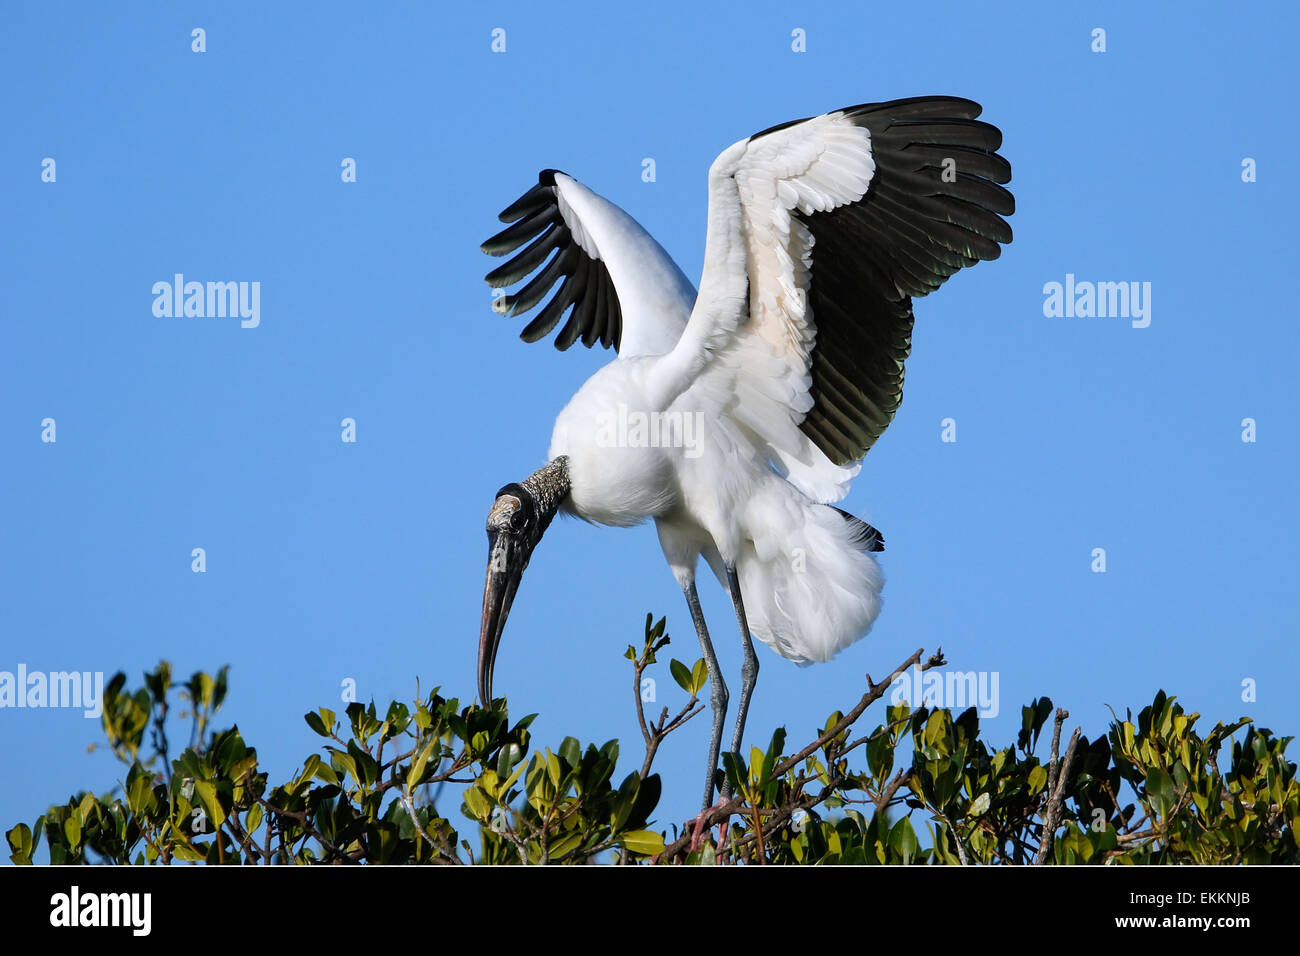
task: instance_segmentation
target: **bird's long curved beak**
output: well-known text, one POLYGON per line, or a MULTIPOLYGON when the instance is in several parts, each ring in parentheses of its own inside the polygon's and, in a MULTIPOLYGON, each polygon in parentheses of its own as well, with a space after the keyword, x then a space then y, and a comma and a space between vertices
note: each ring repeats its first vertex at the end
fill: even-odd
POLYGON ((477 671, 479 697, 483 706, 490 706, 494 665, 502 633, 517 589, 533 547, 525 538, 505 532, 489 532, 489 558, 485 582, 477 671))

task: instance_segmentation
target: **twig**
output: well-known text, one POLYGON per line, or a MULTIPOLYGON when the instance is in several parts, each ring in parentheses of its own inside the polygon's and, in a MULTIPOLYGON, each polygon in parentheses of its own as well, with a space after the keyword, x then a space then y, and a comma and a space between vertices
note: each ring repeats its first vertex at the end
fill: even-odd
POLYGON ((962 866, 967 866, 969 863, 961 837, 951 819, 946 812, 941 812, 940 817, 947 826, 952 836, 957 849, 957 853, 962 866))
MULTIPOLYGON (((881 698, 895 679, 909 668, 919 663, 923 649, 918 649, 880 684, 874 683, 869 674, 865 675, 868 685, 868 689, 856 706, 833 727, 812 743, 793 756, 782 762, 773 772, 773 776, 782 776, 800 762, 815 752, 857 720, 868 706, 881 698)), ((941 654, 937 654, 921 667, 923 671, 935 666, 941 666, 942 659, 941 654)))
POLYGON ((1060 734, 1062 725, 1069 716, 1069 712, 1062 709, 1057 710, 1052 746, 1048 788, 1048 801, 1044 818, 1042 839, 1034 865, 1044 865, 1054 843, 1055 829, 1059 824, 1066 786, 1081 730, 1076 728, 1071 737, 1064 758, 1058 761, 1060 734))
POLYGON ((1059 748, 1061 731, 1064 722, 1069 716, 1069 712, 1058 707, 1055 716, 1053 735, 1050 751, 1049 773, 1046 790, 1049 796, 1053 795, 1056 790, 1059 765, 1059 748))
POLYGON ((660 744, 671 733, 702 710, 704 705, 699 700, 694 693, 683 708, 672 720, 668 722, 668 707, 663 708, 657 722, 648 724, 645 717, 641 692, 642 676, 651 663, 647 658, 669 642, 666 636, 652 646, 647 645, 641 656, 634 660, 634 697, 637 717, 646 750, 640 773, 641 780, 646 779, 660 744))
POLYGON ((399 797, 410 817, 413 828, 436 854, 444 852, 443 848, 438 847, 424 829, 419 821, 409 790, 403 786, 399 791, 399 797))
POLYGON ((904 783, 910 780, 912 771, 909 767, 905 770, 900 770, 895 776, 873 801, 877 811, 882 813, 893 799, 896 792, 904 783))
POLYGON ((269 813, 280 818, 281 850, 282 855, 287 857, 288 849, 284 836, 283 818, 288 818, 302 828, 304 837, 315 839, 328 853, 340 855, 346 859, 354 859, 354 857, 335 845, 316 829, 310 820, 306 811, 296 811, 277 808, 265 798, 257 797, 257 802, 262 804, 269 813))
POLYGON ((650 752, 652 748, 652 736, 645 720, 643 704, 641 693, 641 680, 645 665, 641 659, 636 659, 634 663, 634 697, 637 717, 647 751, 647 763, 650 759, 650 752))
MULTIPOLYGON (((795 780, 790 797, 782 807, 757 811, 767 817, 761 829, 762 837, 766 839, 793 819, 794 813, 800 810, 808 811, 820 805, 835 795, 837 790, 848 778, 844 774, 831 775, 829 784, 815 796, 807 796, 803 794, 803 789, 811 780, 800 773, 795 780)), ((729 846, 718 850, 718 858, 721 863, 728 854, 735 855, 735 851, 739 850, 749 844, 758 842, 758 829, 752 830, 729 846)))
MULTIPOLYGON (((854 723, 871 704, 882 698, 895 679, 911 667, 919 664, 925 649, 919 648, 902 663, 881 684, 874 683, 869 674, 865 675, 868 689, 853 709, 817 739, 773 769, 773 777, 783 776, 854 723)), ((715 823, 728 818, 744 806, 744 799, 733 797, 702 811, 702 828, 711 828, 715 823)), ((692 843, 692 833, 686 833, 652 858, 653 863, 672 861, 692 843)), ((945 664, 941 649, 921 666, 922 671, 945 664)))
POLYGON ((646 752, 639 776, 643 780, 648 776, 653 760, 662 741, 684 723, 700 712, 704 707, 697 697, 693 696, 676 716, 666 724, 668 716, 668 708, 664 707, 657 723, 652 725, 650 738, 647 743, 646 752))

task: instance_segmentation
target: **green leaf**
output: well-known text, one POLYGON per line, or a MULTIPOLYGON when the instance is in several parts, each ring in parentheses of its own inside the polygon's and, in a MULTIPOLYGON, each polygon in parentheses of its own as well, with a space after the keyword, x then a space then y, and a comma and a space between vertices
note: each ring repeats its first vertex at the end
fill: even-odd
POLYGON ((1148 771, 1146 778, 1147 797, 1151 802, 1152 807, 1160 817, 1166 817, 1172 808, 1176 798, 1174 784, 1168 774, 1156 767, 1152 767, 1148 771))
POLYGON ((172 849, 173 855, 176 859, 187 862, 196 862, 201 861, 205 858, 203 854, 184 843, 179 842, 172 845, 172 849))
POLYGON ((692 667, 692 679, 690 693, 694 696, 698 696, 699 692, 706 686, 708 679, 708 673, 707 664, 704 658, 699 658, 692 667))
POLYGON ((432 716, 428 709, 422 704, 417 707, 414 718, 417 728, 421 731, 427 730, 432 724, 432 716))
POLYGON ((549 852, 552 860, 561 859, 576 850, 583 842, 583 832, 575 829, 554 840, 549 846, 549 852))
POLYGON ((889 735, 878 729, 875 735, 870 738, 867 744, 867 757, 869 770, 873 777, 882 785, 892 770, 894 755, 894 744, 889 735))
POLYGON ((581 744, 576 738, 570 737, 565 737, 561 743, 558 753, 561 758, 571 767, 578 766, 581 762, 581 744))
POLYGON ((760 780, 767 781, 770 777, 772 772, 778 764, 785 746, 786 732, 785 727, 779 727, 773 734, 767 750, 763 755, 763 760, 760 775, 760 780))
POLYGON ((485 793, 475 785, 466 789, 464 797, 465 803, 470 812, 470 817, 481 822, 487 822, 491 813, 491 802, 485 793))
POLYGON ((298 776, 298 786, 306 783, 312 779, 323 762, 318 754, 311 754, 305 761, 303 770, 298 776))
POLYGON ((327 784, 336 785, 340 784, 340 778, 338 774, 332 766, 322 761, 318 761, 314 769, 314 777, 319 780, 327 784))
POLYGON ((721 755, 724 770, 734 789, 743 795, 748 787, 748 769, 745 764, 743 757, 736 753, 724 750, 721 755))
POLYGON ((206 813, 213 827, 218 828, 224 823, 226 816, 217 796, 215 784, 210 781, 198 780, 195 784, 195 790, 206 813))
POLYGON ((1046 785, 1048 778, 1048 770, 1040 764, 1034 767, 1030 772, 1028 776, 1028 781, 1031 795, 1035 795, 1042 791, 1046 785))
MULTIPOLYGON (((948 713, 944 710, 936 710, 930 714, 923 733, 923 742, 928 747, 936 747, 945 734, 947 723, 948 713)), ((940 752, 944 752, 943 748, 938 748, 940 752)))
POLYGON ((354 781, 360 782, 360 777, 354 759, 350 754, 340 751, 335 748, 330 748, 330 763, 340 775, 344 775, 352 777, 354 781))
POLYGON ((624 780, 619 789, 615 798, 610 821, 611 830, 617 832, 625 826, 635 806, 640 786, 640 781, 638 773, 630 773, 624 780))
POLYGON ((888 841, 890 848, 901 857, 901 862, 905 865, 910 864, 919 846, 917 839, 908 818, 904 816, 890 831, 888 841))
POLYGON ((687 666, 675 658, 670 660, 670 670, 674 679, 679 686, 688 693, 692 693, 692 671, 687 666))
POLYGON ((546 761, 546 770, 553 787, 558 790, 562 776, 562 770, 557 756, 553 753, 547 750, 545 759, 546 761))
POLYGON ((663 852, 665 846, 663 835, 657 832, 648 830, 638 830, 625 833, 620 837, 620 841, 629 851, 645 855, 652 855, 663 852))
POLYGON ((409 769, 406 780, 407 788, 412 789, 419 785, 423 780, 426 767, 433 752, 440 747, 440 741, 436 739, 431 739, 421 749, 409 769))
POLYGON ((128 806, 132 813, 138 816, 145 816, 153 809, 157 802, 154 796, 152 776, 142 768, 137 772, 133 766, 133 773, 128 778, 126 797, 128 806))
POLYGON ((13 853, 10 858, 13 863, 21 865, 28 865, 32 862, 31 858, 34 847, 32 832, 26 825, 20 823, 5 834, 13 853))
POLYGON ((309 727, 319 735, 323 737, 330 737, 330 729, 321 715, 315 712, 310 712, 304 715, 304 718, 309 727))

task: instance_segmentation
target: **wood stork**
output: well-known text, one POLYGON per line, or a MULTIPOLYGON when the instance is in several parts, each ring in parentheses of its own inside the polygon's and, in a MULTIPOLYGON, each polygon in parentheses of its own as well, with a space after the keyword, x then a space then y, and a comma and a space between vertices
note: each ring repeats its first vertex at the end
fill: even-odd
POLYGON ((552 169, 499 215, 509 226, 481 245, 488 255, 515 255, 485 278, 491 287, 506 287, 537 271, 521 290, 495 299, 495 311, 511 316, 530 311, 562 284, 520 334, 528 343, 544 338, 568 315, 554 345, 614 346, 618 355, 580 388, 555 421, 546 465, 521 482, 501 488, 487 518, 489 552, 478 657, 478 695, 490 703, 494 663, 507 616, 532 551, 559 510, 603 525, 628 526, 653 518, 666 560, 686 599, 708 669, 713 721, 703 804, 710 806, 729 696, 702 613, 694 579, 702 555, 733 601, 745 658, 731 750, 738 752, 759 666, 750 634, 795 663, 825 662, 868 633, 879 612, 882 573, 872 553, 884 549, 878 530, 829 504, 845 496, 862 458, 887 427, 899 406, 913 323, 911 297, 927 295, 963 266, 997 258, 1013 233, 1004 218, 1015 210, 998 128, 978 120, 980 105, 954 97, 921 97, 855 106, 773 127, 727 148, 710 167, 706 251, 698 293, 662 247, 627 213, 565 174, 552 169))

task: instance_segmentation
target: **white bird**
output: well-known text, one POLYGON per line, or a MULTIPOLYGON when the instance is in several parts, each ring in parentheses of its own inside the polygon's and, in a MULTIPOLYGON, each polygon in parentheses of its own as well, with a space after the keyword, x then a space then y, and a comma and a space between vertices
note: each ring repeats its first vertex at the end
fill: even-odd
POLYGON ((771 128, 727 148, 710 167, 706 252, 698 294, 663 248, 627 213, 565 174, 550 169, 499 217, 511 225, 481 246, 489 255, 517 254, 486 277, 489 285, 503 288, 541 269, 519 292, 497 298, 494 309, 511 316, 536 308, 561 278, 563 283, 520 336, 531 343, 549 334, 569 314, 554 343, 615 346, 618 356, 584 383, 555 421, 547 464, 525 480, 500 489, 488 517, 489 554, 478 660, 479 696, 490 703, 495 657, 515 592, 535 546, 558 510, 604 525, 631 526, 653 518, 669 568, 684 593, 708 668, 713 722, 703 805, 710 806, 729 696, 699 604, 694 577, 702 555, 733 600, 744 651, 741 691, 731 749, 738 752, 759 665, 750 634, 795 663, 825 662, 869 632, 881 608, 882 573, 872 553, 884 549, 878 530, 829 504, 844 497, 863 457, 898 410, 913 321, 911 297, 927 295, 963 266, 996 258, 1013 233, 1003 217, 1015 211, 998 129, 976 119, 982 107, 959 97, 923 97, 856 106, 771 128))

